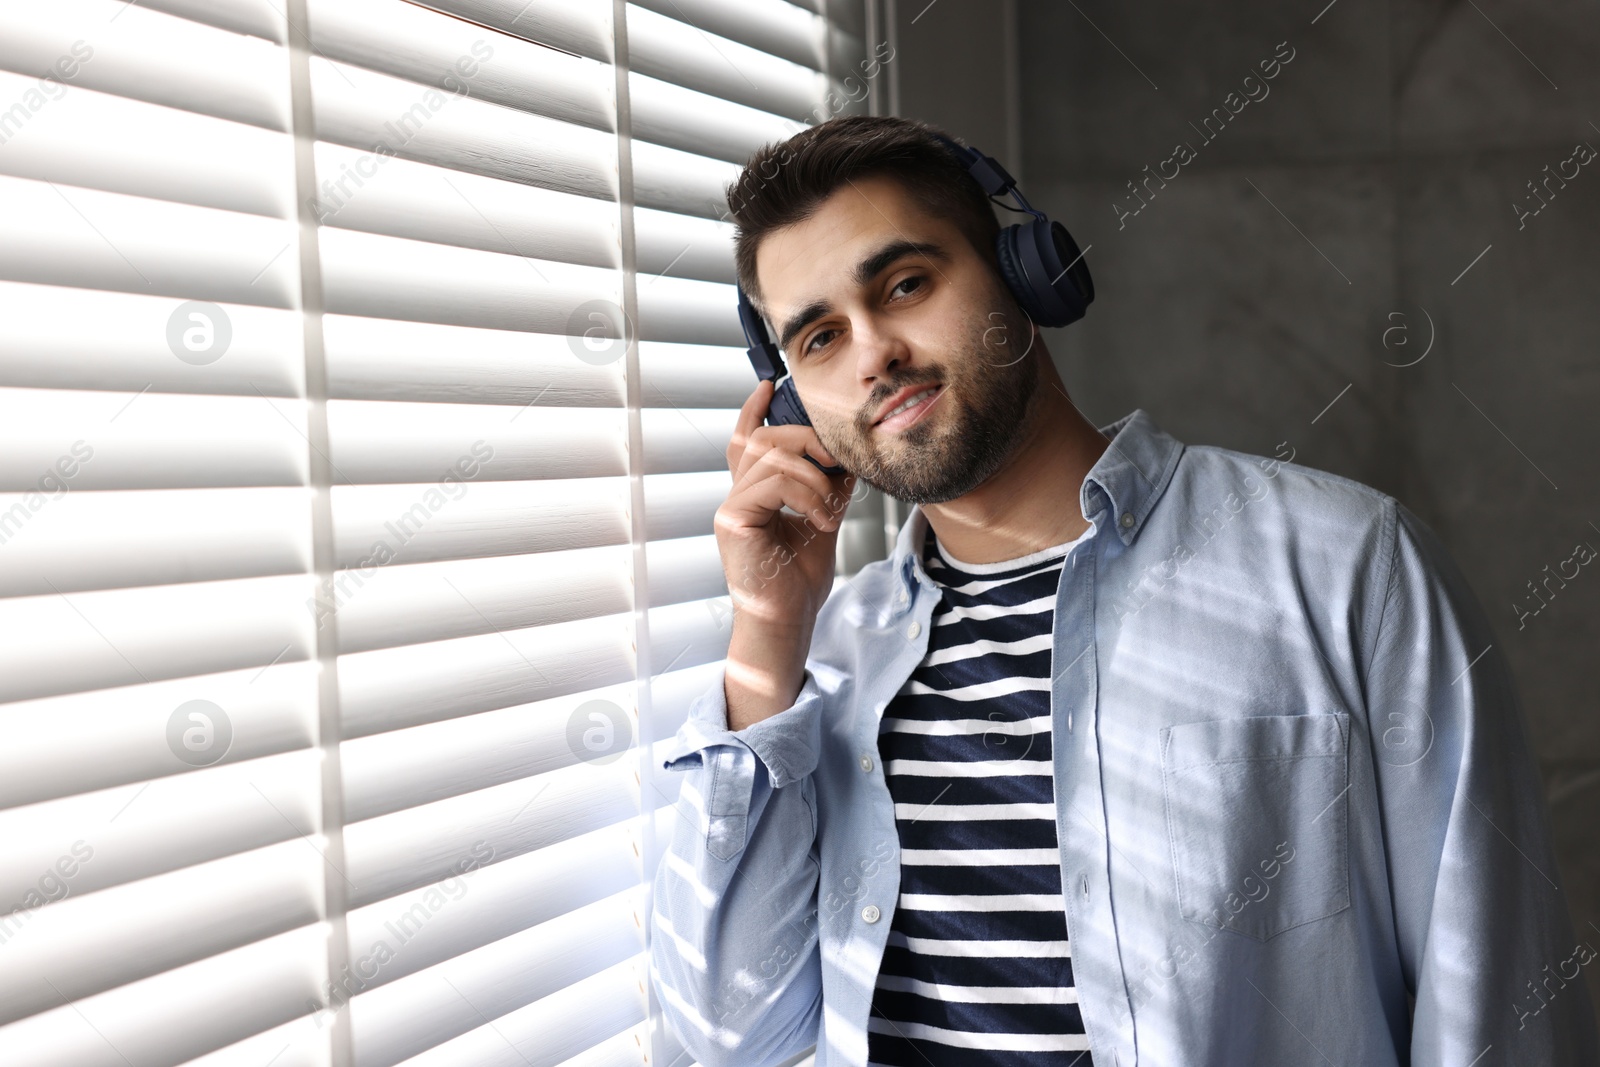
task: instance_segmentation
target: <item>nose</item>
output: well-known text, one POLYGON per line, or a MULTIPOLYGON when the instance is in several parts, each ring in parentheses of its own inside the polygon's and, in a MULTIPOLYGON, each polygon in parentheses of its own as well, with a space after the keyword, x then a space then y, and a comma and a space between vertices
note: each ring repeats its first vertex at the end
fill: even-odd
POLYGON ((860 379, 864 384, 871 385, 910 363, 911 353, 904 340, 893 332, 883 329, 879 324, 868 321, 855 328, 854 338, 860 379))

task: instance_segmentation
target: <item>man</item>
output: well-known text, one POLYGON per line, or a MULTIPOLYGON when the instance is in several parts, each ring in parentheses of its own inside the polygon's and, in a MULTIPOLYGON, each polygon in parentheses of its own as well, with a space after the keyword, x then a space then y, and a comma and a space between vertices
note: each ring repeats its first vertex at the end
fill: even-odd
POLYGON ((1446 1067, 1600 1063, 1585 973, 1600 932, 1575 937, 1558 884, 1539 789, 1507 669, 1478 601, 1431 531, 1395 499, 1350 480, 1275 459, 1177 442, 1140 409, 1098 429, 1073 406, 1038 335, 996 271, 994 217, 982 191, 921 123, 861 117, 830 120, 758 153, 732 189, 740 282, 773 325, 814 427, 761 425, 773 388, 762 382, 744 406, 727 453, 734 484, 714 524, 735 610, 724 681, 696 702, 664 761, 683 773, 678 830, 656 878, 651 964, 662 1008, 691 1055, 706 1067, 775 1065, 816 1043, 818 1065, 1330 1065, 1446 1067), (892 555, 830 592, 839 516, 857 478, 914 505, 892 555), (829 478, 806 456, 847 471, 829 478))

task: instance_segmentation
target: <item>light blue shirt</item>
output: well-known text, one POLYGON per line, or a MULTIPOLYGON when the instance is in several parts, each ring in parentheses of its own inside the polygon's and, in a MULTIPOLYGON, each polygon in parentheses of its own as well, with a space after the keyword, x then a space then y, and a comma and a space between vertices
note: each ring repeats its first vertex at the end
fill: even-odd
MULTIPOLYGON (((1540 787, 1507 665, 1478 600, 1431 530, 1394 498, 1348 479, 1293 464, 1287 441, 1274 459, 1178 442, 1138 409, 1101 430, 1112 442, 1082 482, 1078 504, 1095 531, 1063 570, 1054 620, 1052 690, 1053 767, 1063 893, 1080 1004, 1096 1067, 1278 1067, 1488 1067, 1505 1064, 1592 1067, 1600 1061, 1586 977, 1600 931, 1573 932, 1552 852, 1540 787)), ((919 563, 926 517, 913 508, 892 555, 838 585, 818 616, 802 690, 793 706, 741 731, 728 731, 722 681, 696 701, 665 755, 664 766, 682 771, 678 828, 655 876, 651 950, 653 980, 664 1013, 690 1053, 705 1067, 764 1067, 816 1045, 818 1067, 865 1065, 870 1002, 900 885, 895 811, 878 757, 879 716, 924 655, 938 590, 919 563)))

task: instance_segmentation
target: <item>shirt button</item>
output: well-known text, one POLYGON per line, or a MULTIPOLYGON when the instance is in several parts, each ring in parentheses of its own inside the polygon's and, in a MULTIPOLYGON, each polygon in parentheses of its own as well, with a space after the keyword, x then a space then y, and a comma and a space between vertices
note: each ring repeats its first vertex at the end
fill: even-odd
POLYGON ((871 772, 873 768, 873 759, 868 755, 862 754, 859 759, 859 764, 863 772, 871 772))
POLYGON ((921 634, 921 623, 913 621, 910 625, 907 631, 908 637, 915 639, 921 634))
POLYGON ((873 905, 868 905, 862 909, 861 916, 864 921, 869 924, 876 923, 881 916, 879 908, 873 905))
POLYGON ((1134 525, 1135 519, 1131 512, 1126 512, 1121 515, 1120 522, 1121 526, 1128 529, 1134 525))
POLYGON ((901 589, 898 598, 901 603, 908 602, 909 596, 905 589, 901 589))

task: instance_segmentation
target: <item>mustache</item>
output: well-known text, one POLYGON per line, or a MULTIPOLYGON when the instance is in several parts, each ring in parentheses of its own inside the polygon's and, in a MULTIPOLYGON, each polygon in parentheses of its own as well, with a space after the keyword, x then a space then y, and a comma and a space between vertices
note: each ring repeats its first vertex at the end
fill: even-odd
POLYGON ((904 388, 948 380, 942 366, 929 365, 925 367, 896 373, 892 378, 875 386, 856 418, 858 428, 863 435, 869 432, 876 418, 876 413, 889 398, 904 388))

